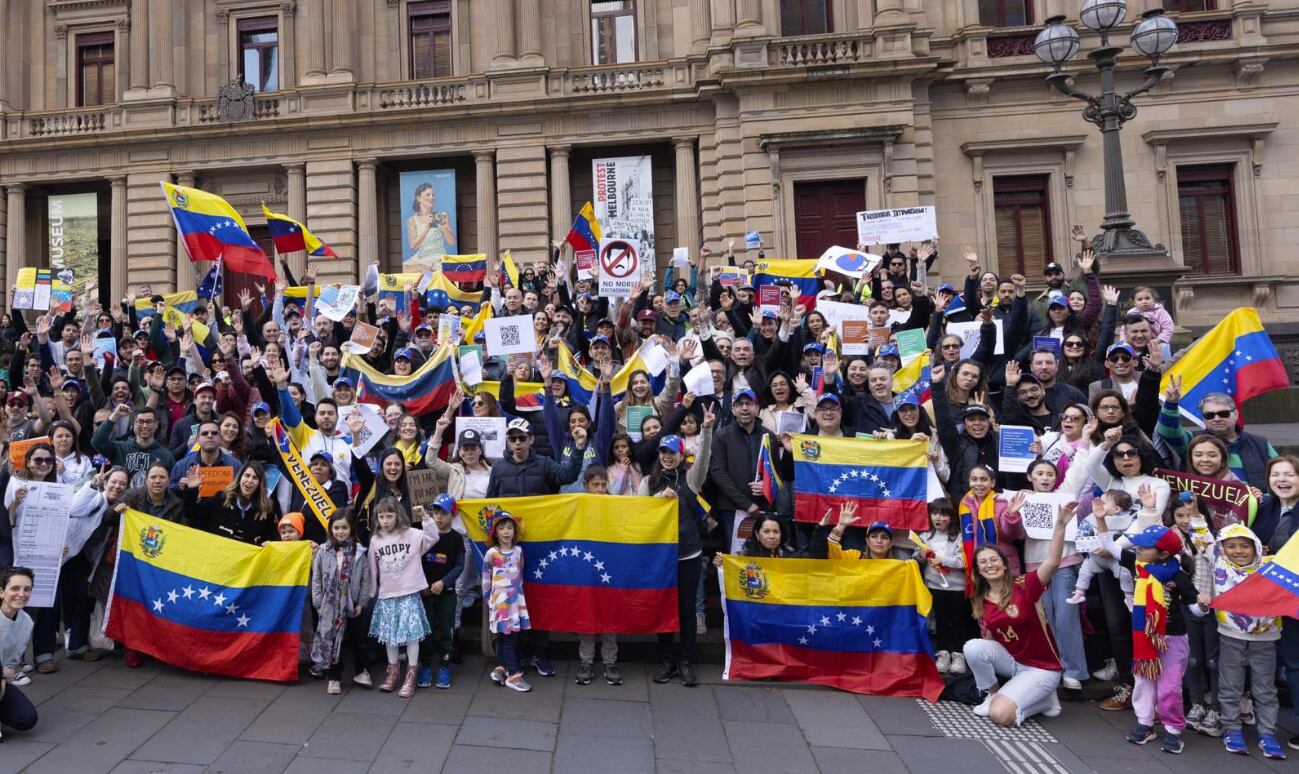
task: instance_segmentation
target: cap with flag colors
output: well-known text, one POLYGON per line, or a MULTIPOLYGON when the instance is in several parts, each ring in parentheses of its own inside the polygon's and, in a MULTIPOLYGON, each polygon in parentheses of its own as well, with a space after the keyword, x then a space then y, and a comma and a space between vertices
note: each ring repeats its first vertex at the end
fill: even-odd
POLYGON ((599 242, 603 237, 602 230, 595 216, 592 203, 588 200, 579 211, 565 240, 576 251, 584 250, 597 251, 599 247, 599 242))
POLYGON ((323 257, 337 257, 332 249, 308 230, 305 225, 286 215, 270 211, 263 202, 262 207, 276 251, 282 253, 304 251, 309 255, 323 257))
POLYGON ((181 668, 202 673, 275 681, 297 681, 298 655, 303 607, 307 600, 312 547, 307 542, 276 542, 257 547, 128 509, 123 515, 116 563, 105 621, 107 635, 129 647, 181 668))
POLYGON ((814 683, 862 694, 921 697, 936 702, 945 686, 935 663, 926 621, 933 601, 915 561, 829 561, 814 559, 782 559, 723 555, 720 573, 725 624, 726 650, 724 680, 781 680, 814 683))
POLYGON ((802 522, 818 522, 828 508, 837 512, 840 505, 850 500, 859 503, 859 515, 862 523, 883 519, 896 529, 922 531, 928 528, 926 472, 928 467, 927 445, 924 441, 859 439, 794 434, 792 441, 795 468, 794 491, 796 520, 802 522))
POLYGON ((276 274, 268 258, 248 232, 246 225, 238 212, 221 197, 201 190, 160 181, 181 240, 192 261, 223 259, 227 269, 275 280, 276 274))
POLYGON ((1226 393, 1234 398, 1238 407, 1251 398, 1270 391, 1290 386, 1290 381, 1284 365, 1262 324, 1256 309, 1243 306, 1229 313, 1226 318, 1193 344, 1172 366, 1166 369, 1161 381, 1161 392, 1167 389, 1171 378, 1176 376, 1181 378, 1181 397, 1178 404, 1179 412, 1197 424, 1204 427, 1204 421, 1199 409, 1199 401, 1208 394, 1215 392, 1226 393))
POLYGON ((469 539, 481 563, 488 526, 504 506, 525 525, 520 546, 525 556, 524 589, 533 626, 543 630, 589 633, 650 633, 675 631, 678 625, 677 604, 677 501, 651 497, 612 497, 583 494, 461 500, 457 503, 469 539), (626 518, 633 511, 637 518, 626 518))

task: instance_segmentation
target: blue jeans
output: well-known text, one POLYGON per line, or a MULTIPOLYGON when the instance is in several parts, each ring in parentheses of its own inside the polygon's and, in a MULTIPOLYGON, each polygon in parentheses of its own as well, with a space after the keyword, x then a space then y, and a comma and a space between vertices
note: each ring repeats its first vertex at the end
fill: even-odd
POLYGON ((1087 680, 1089 676, 1083 642, 1079 608, 1066 602, 1076 585, 1078 574, 1078 565, 1058 568, 1041 600, 1057 645, 1065 676, 1081 681, 1087 680))
POLYGON ((509 675, 519 674, 523 672, 519 657, 519 650, 522 634, 517 632, 508 635, 502 634, 496 636, 495 647, 495 652, 499 666, 503 667, 509 675))

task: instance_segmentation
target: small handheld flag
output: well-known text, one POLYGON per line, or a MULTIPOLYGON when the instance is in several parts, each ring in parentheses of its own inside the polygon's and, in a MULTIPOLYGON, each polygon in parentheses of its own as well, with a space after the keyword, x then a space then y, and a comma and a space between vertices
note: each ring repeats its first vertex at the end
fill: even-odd
POLYGON ((756 478, 761 483, 764 496, 771 507, 775 508, 778 494, 783 490, 783 483, 775 470, 770 440, 772 436, 764 433, 762 439, 757 462, 756 478))
POLYGON ((595 251, 599 249, 599 242, 602 237, 602 230, 595 216, 592 203, 588 200, 580 210, 565 240, 576 251, 586 250, 595 251))

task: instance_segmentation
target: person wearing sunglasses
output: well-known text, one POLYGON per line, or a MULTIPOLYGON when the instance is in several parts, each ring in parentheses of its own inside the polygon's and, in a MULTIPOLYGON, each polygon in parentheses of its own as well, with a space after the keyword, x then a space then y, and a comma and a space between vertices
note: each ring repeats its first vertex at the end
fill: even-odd
MULTIPOLYGON (((1214 392, 1201 397, 1197 407, 1204 421, 1206 431, 1219 438, 1227 447, 1229 454, 1227 463, 1231 471, 1239 480, 1265 492, 1268 485, 1267 462, 1279 454, 1264 436, 1248 432, 1239 427, 1240 416, 1234 399, 1226 393, 1214 392)), ((1168 386, 1164 393, 1164 405, 1158 416, 1157 434, 1180 460, 1187 461, 1189 444, 1195 433, 1182 427, 1179 406, 1181 395, 1181 377, 1171 374, 1168 386)))
MULTIPOLYGON (((4 501, 11 523, 16 531, 23 518, 23 506, 32 489, 37 488, 42 483, 58 483, 55 450, 49 442, 39 442, 29 449, 21 470, 15 471, 6 488, 4 501)), ((53 658, 58 645, 57 637, 62 597, 57 591, 54 603, 50 608, 31 608, 35 622, 33 635, 33 649, 37 673, 46 674, 56 670, 53 658)))
POLYGON ((1137 370, 1136 353, 1130 345, 1123 343, 1117 343, 1106 348, 1105 363, 1109 375, 1096 380, 1088 385, 1088 395, 1090 399, 1103 390, 1115 390, 1121 393, 1130 403, 1136 400, 1140 374, 1137 370))
POLYGON ((221 448, 221 436, 219 422, 214 418, 200 421, 194 435, 197 439, 198 449, 185 454, 171 469, 170 484, 179 496, 183 496, 183 480, 192 467, 205 468, 229 468, 232 475, 241 462, 221 448))

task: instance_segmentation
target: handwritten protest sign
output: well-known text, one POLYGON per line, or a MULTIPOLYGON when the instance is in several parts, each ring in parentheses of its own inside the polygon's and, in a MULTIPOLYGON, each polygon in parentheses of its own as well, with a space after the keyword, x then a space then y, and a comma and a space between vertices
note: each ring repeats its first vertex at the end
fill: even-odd
POLYGON ((860 244, 869 245, 891 244, 929 240, 937 236, 936 219, 936 208, 931 206, 857 212, 858 240, 860 244))
POLYGON ((207 498, 225 490, 233 481, 234 469, 230 466, 206 466, 198 468, 201 478, 199 493, 200 498, 207 498))
POLYGON ((13 441, 10 445, 10 455, 11 469, 16 470, 23 470, 26 458, 31 449, 38 444, 43 443, 47 444, 51 442, 49 436, 42 436, 28 439, 13 441))

